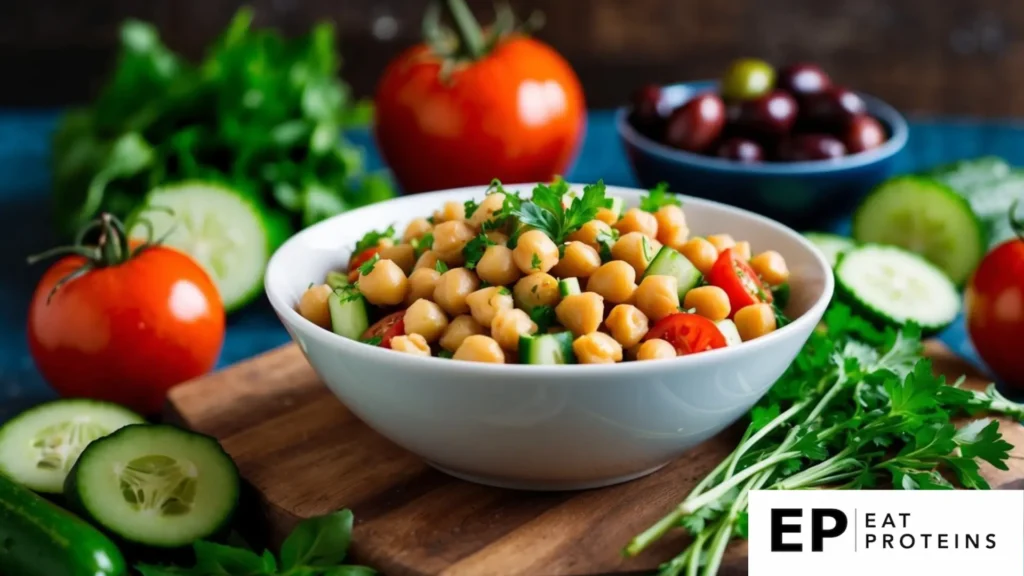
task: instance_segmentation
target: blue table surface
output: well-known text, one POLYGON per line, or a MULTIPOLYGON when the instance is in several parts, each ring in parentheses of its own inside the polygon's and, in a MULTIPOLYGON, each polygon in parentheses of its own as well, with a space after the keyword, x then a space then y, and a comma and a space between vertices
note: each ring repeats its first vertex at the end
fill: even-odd
MULTIPOLYGON (((49 138, 60 114, 54 110, 0 110, 0 228, 6 237, 0 247, 0 342, 0 422, 26 407, 55 396, 36 369, 28 352, 25 334, 26 311, 31 292, 43 270, 43 266, 29 267, 24 260, 26 256, 54 245, 55 239, 50 229, 49 190, 49 138)), ((992 154, 1002 156, 1014 164, 1024 164, 1024 125, 1012 122, 982 122, 942 119, 912 119, 910 143, 900 157, 900 171, 907 172, 954 160, 992 154)), ((636 185, 615 132, 611 111, 597 111, 590 114, 586 138, 578 160, 568 177, 576 181, 604 180, 608 185, 636 185)), ((262 299, 229 319, 226 341, 218 365, 224 367, 286 343, 289 337, 272 312, 266 300, 262 299)), ((978 360, 965 335, 961 321, 941 336, 950 347, 974 362, 978 360)), ((367 133, 357 133, 349 137, 367 148, 371 168, 382 166, 367 133)))

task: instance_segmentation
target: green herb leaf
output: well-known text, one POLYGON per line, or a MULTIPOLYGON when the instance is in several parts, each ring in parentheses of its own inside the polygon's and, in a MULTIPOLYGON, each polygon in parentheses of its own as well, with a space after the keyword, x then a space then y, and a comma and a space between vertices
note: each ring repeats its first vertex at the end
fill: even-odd
POLYGON ((410 243, 414 250, 414 253, 417 259, 426 251, 432 249, 434 238, 433 233, 429 232, 420 237, 412 239, 410 243))
POLYGON ((531 259, 531 270, 540 270, 540 268, 542 263, 540 258, 537 253, 533 253, 531 259))
POLYGON ((595 239, 599 246, 599 252, 602 262, 607 262, 612 260, 612 254, 611 250, 614 245, 619 239, 619 231, 614 229, 605 230, 603 229, 598 231, 595 239))
POLYGON ((193 544, 196 560, 196 569, 208 574, 253 574, 261 571, 264 563, 260 556, 249 550, 203 541, 198 541, 193 544))
POLYGON ((324 516, 308 519, 301 522, 287 538, 282 545, 280 555, 282 569, 286 571, 299 566, 326 567, 335 566, 344 559, 350 542, 353 519, 352 512, 346 509, 324 516))
POLYGON ((377 247, 382 239, 394 239, 395 235, 395 229, 393 225, 382 231, 368 231, 355 245, 354 253, 358 254, 369 248, 377 247))
POLYGON ((358 269, 361 276, 367 275, 371 273, 374 267, 380 259, 379 254, 373 254, 373 256, 367 260, 367 261, 360 265, 358 269))
POLYGON ((268 550, 265 549, 261 557, 262 563, 262 570, 268 574, 275 574, 278 569, 277 561, 274 555, 268 550))
POLYGON ((450 359, 453 357, 453 352, 450 351, 445 349, 442 349, 437 355, 437 357, 441 358, 450 359))
POLYGON ((482 257, 488 247, 497 244, 483 234, 479 234, 468 242, 464 247, 462 252, 465 260, 464 267, 470 270, 475 269, 477 264, 482 257))
POLYGON ((363 566, 357 566, 350 565, 334 567, 322 572, 322 576, 373 576, 377 574, 376 570, 363 566))
POLYGON ((378 335, 379 336, 375 336, 368 338, 364 339, 360 339, 361 342, 374 346, 379 346, 382 342, 382 336, 378 335))
POLYGON ((668 190, 668 185, 665 181, 658 184, 645 195, 641 197, 640 205, 640 209, 644 211, 653 213, 665 206, 681 206, 683 203, 668 190))
POLYGON ((475 200, 471 199, 464 202, 465 218, 470 219, 479 207, 479 204, 475 200))
POLYGON ((165 566, 141 564, 137 564, 134 569, 144 576, 203 576, 210 573, 200 571, 193 568, 185 568, 174 566, 165 566))
POLYGON ((446 263, 441 260, 437 260, 435 264, 435 270, 441 274, 446 273, 449 269, 446 263))
POLYGON ((536 306, 530 311, 529 315, 531 319, 538 327, 537 333, 540 334, 546 333, 549 328, 558 323, 557 316, 553 307, 544 305, 536 306))

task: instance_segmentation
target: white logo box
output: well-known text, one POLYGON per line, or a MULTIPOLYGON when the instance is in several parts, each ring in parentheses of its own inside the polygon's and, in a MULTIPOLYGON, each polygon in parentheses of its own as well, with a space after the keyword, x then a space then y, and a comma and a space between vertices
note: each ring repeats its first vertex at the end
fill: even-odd
POLYGON ((915 574, 962 576, 973 573, 988 576, 1024 576, 1024 491, 979 491, 957 490, 929 491, 845 491, 833 490, 765 491, 752 491, 749 501, 749 576, 873 576, 915 574), (798 548, 802 551, 773 551, 773 510, 775 517, 776 547, 798 548), (815 523, 821 551, 813 552, 815 523), (845 531, 837 533, 844 518, 847 525, 845 531))

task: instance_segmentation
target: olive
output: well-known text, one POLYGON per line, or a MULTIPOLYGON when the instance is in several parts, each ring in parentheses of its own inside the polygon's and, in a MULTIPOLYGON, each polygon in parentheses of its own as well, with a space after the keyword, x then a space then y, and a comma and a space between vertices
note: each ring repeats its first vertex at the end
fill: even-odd
POLYGON ((731 100, 747 100, 760 97, 772 90, 775 80, 775 72, 771 65, 762 60, 754 59, 740 59, 733 62, 725 73, 721 81, 721 91, 723 98, 731 100))
POLYGON ((798 98, 811 94, 819 93, 831 87, 831 79, 821 68, 816 65, 808 63, 797 63, 788 66, 781 70, 778 76, 777 87, 788 92, 798 98))
POLYGON ((791 130, 798 114, 798 106, 796 100, 786 92, 775 90, 757 99, 744 101, 730 106, 727 116, 731 129, 740 134, 760 138, 764 137, 775 138, 785 135, 791 130))
POLYGON ((717 148, 716 155, 722 158, 733 160, 744 163, 762 162, 764 156, 762 146, 755 141, 746 138, 738 137, 732 137, 723 141, 717 148))
POLYGON ((780 142, 777 152, 778 160, 791 162, 835 159, 844 156, 846 152, 846 147, 840 140, 830 134, 796 134, 780 142))
POLYGON ((630 120, 634 127, 643 134, 654 139, 660 140, 664 127, 665 119, 660 107, 661 97, 661 88, 657 85, 650 84, 639 88, 632 96, 632 112, 630 120))
POLYGON ((725 104, 717 94, 711 93, 704 93, 696 96, 672 112, 666 124, 664 138, 665 143, 676 148, 693 152, 702 152, 712 145, 718 138, 725 123, 725 104))
POLYGON ((850 120, 844 135, 845 146, 850 154, 858 153, 876 148, 882 145, 887 139, 886 132, 880 122, 868 115, 859 115, 850 120))
POLYGON ((813 129, 839 132, 846 126, 853 117, 864 114, 866 110, 866 106, 862 98, 855 93, 843 87, 834 86, 828 89, 818 93, 808 95, 802 99, 801 116, 801 124, 805 123, 813 129))

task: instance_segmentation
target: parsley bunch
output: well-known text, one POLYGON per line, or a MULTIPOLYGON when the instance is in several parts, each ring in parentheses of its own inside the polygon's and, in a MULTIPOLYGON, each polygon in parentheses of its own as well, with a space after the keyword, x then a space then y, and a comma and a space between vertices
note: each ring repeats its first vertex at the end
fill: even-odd
POLYGON ((746 537, 746 506, 750 490, 823 488, 858 489, 889 483, 898 489, 990 488, 978 470, 981 460, 1005 471, 1011 445, 1001 438, 996 420, 978 419, 957 430, 950 418, 985 411, 1023 416, 1022 407, 1004 398, 992 388, 982 393, 961 388, 962 379, 951 386, 933 373, 931 362, 923 356, 919 330, 912 326, 899 331, 880 331, 839 304, 833 306, 826 315, 824 329, 815 332, 788 370, 750 414, 750 422, 736 449, 696 486, 683 502, 628 544, 624 553, 635 556, 677 526, 688 530, 695 538, 690 546, 660 568, 659 576, 674 576, 682 573, 715 575, 731 538, 746 537))
POLYGON ((518 201, 519 206, 511 208, 510 213, 516 217, 520 224, 530 226, 547 234, 556 244, 561 245, 569 235, 578 230, 585 224, 596 217, 599 209, 611 206, 611 200, 607 198, 603 181, 584 186, 582 197, 573 197, 569 208, 563 206, 563 199, 569 191, 569 185, 564 180, 558 179, 550 185, 538 184, 533 190, 531 201, 518 201))

